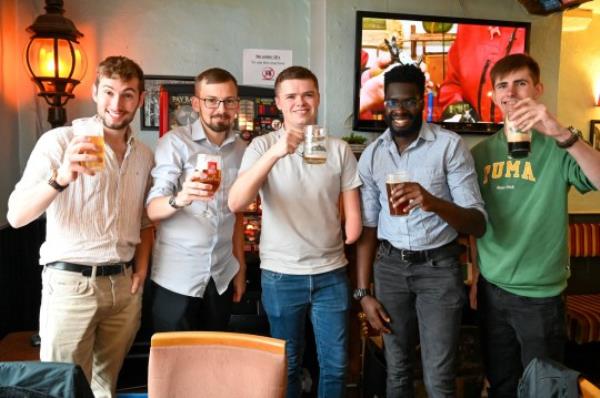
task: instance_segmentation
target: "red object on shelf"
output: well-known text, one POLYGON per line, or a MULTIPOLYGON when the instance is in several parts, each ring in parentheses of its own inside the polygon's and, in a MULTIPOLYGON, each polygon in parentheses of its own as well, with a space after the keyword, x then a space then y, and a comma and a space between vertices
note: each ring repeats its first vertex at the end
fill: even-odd
POLYGON ((169 129, 169 95, 167 91, 161 86, 159 93, 159 110, 160 108, 159 117, 159 137, 162 137, 169 129))

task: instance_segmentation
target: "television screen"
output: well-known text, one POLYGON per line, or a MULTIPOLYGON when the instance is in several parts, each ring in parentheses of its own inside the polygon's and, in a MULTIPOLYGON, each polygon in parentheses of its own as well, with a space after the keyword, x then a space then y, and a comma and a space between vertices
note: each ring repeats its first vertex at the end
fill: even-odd
POLYGON ((489 134, 498 130, 502 119, 501 111, 493 104, 491 97, 492 86, 489 77, 489 71, 497 60, 509 54, 527 52, 530 23, 492 20, 480 20, 460 18, 358 11, 356 25, 355 78, 353 128, 360 131, 371 131, 380 132, 385 130, 383 80, 384 72, 398 63, 416 62, 426 73, 427 85, 424 100, 424 119, 460 133, 478 133, 489 134))

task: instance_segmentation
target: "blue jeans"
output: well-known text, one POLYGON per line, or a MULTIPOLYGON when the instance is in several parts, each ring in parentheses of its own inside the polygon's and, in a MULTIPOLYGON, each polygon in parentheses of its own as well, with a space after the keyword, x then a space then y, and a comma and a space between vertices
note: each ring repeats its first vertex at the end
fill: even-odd
POLYGON ((458 260, 458 246, 452 246, 423 261, 411 262, 403 259, 399 252, 388 245, 381 244, 378 250, 374 268, 375 292, 391 319, 389 326, 391 333, 383 335, 387 370, 386 397, 414 397, 413 374, 417 329, 419 333, 423 371, 423 379, 429 397, 453 397, 455 393, 455 364, 465 292, 462 273, 458 260))
POLYGON ((304 347, 305 329, 305 321, 308 313, 314 330, 320 373, 318 385, 318 396, 325 398, 343 397, 345 393, 345 386, 348 357, 347 351, 348 331, 349 285, 345 267, 337 270, 315 275, 291 275, 262 270, 262 300, 270 325, 272 337, 286 340, 286 350, 288 358, 288 377, 287 398, 299 397, 301 393, 300 374, 304 347))
POLYGON ((490 384, 489 398, 516 397, 518 383, 524 369, 534 357, 549 358, 559 362, 563 360, 566 341, 565 316, 565 305, 562 296, 539 298, 524 297, 512 294, 487 281, 480 275, 478 286, 478 312, 480 320, 485 371, 490 384))

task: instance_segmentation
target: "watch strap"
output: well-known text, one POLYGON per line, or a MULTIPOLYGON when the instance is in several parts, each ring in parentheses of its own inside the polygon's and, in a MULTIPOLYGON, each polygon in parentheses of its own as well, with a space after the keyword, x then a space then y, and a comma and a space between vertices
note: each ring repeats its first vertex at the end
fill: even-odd
POLYGON ((571 126, 567 127, 567 129, 572 133, 571 137, 566 140, 562 142, 558 141, 556 141, 556 145, 560 148, 565 149, 569 148, 577 142, 582 136, 582 135, 581 131, 571 126))
POLYGON ((49 178, 48 183, 52 188, 59 192, 61 192, 65 190, 68 186, 68 184, 64 186, 59 184, 56 180, 57 176, 57 171, 56 169, 52 169, 51 177, 49 178))
POLYGON ((176 195, 173 195, 169 198, 168 203, 172 208, 178 210, 182 208, 186 206, 181 206, 176 203, 176 195))

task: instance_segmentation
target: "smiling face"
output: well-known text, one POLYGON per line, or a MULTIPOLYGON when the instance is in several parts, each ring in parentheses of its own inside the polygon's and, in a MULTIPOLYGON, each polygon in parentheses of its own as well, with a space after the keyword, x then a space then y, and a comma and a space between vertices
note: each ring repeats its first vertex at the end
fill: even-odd
POLYGON ((389 83, 386 89, 384 104, 385 104, 385 120, 389 128, 394 136, 408 136, 416 133, 420 130, 422 123, 423 105, 422 94, 419 90, 418 86, 414 83, 399 82, 389 83))
POLYGON ((196 90, 195 95, 192 99, 192 106, 195 111, 199 113, 201 122, 205 130, 209 129, 213 133, 227 133, 233 128, 239 109, 238 92, 236 84, 232 81, 217 83, 209 83, 205 80, 196 84, 196 90), (211 100, 217 100, 217 108, 211 108, 210 106, 211 100))
POLYGON ((541 83, 535 84, 528 68, 524 67, 497 78, 494 83, 493 88, 492 98, 495 104, 501 109, 504 114, 506 113, 507 104, 513 100, 518 100, 526 98, 530 98, 537 100, 543 92, 543 87, 541 83))
POLYGON ((97 109, 97 113, 103 122, 105 129, 117 131, 126 129, 132 121, 137 110, 143 104, 144 93, 139 91, 139 82, 138 78, 132 78, 128 81, 124 81, 118 78, 100 77, 97 85, 94 86, 93 98, 96 103, 97 109))
POLYGON ((319 92, 314 82, 310 79, 289 79, 281 82, 277 88, 276 103, 278 109, 283 113, 285 129, 297 131, 303 131, 304 126, 316 123, 317 117, 317 112, 320 99, 319 92))

